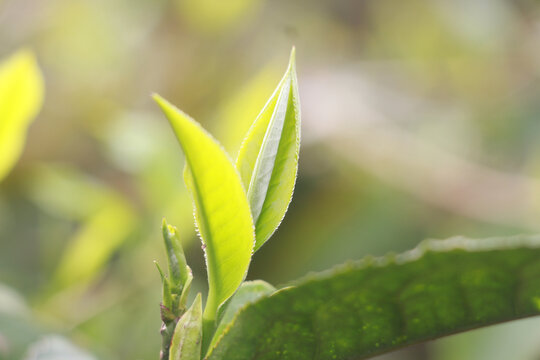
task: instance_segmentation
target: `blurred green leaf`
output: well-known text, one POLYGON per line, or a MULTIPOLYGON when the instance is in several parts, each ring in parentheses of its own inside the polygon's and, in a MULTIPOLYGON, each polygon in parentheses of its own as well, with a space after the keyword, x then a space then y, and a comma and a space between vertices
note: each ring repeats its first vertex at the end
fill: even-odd
POLYGON ((247 281, 243 283, 237 291, 220 310, 221 316, 219 316, 219 324, 214 335, 211 346, 212 347, 218 342, 222 334, 231 323, 238 312, 247 305, 254 302, 262 297, 270 294, 276 290, 271 284, 261 280, 257 280, 253 281, 247 281))
POLYGON ((0 283, 0 360, 20 359, 30 343, 36 340, 42 331, 40 327, 31 316, 31 312, 22 296, 12 289, 0 283))
POLYGON ((540 236, 476 240, 457 238, 441 241, 429 241, 404 254, 375 258, 368 258, 333 271, 311 276, 294 287, 281 290, 247 307, 241 311, 208 358, 212 360, 283 359, 362 359, 415 343, 475 328, 540 314, 540 236))
POLYGON ((57 285, 66 286, 87 281, 102 268, 103 264, 109 259, 112 254, 123 242, 131 232, 136 218, 130 206, 122 198, 114 197, 104 204, 103 208, 91 216, 84 224, 68 245, 58 266, 56 274, 57 285))
POLYGON ((200 360, 201 355, 202 333, 202 304, 200 292, 196 297, 192 305, 182 317, 181 317, 176 325, 171 344, 169 360, 200 360))
POLYGON ((22 317, 6 313, 0 313, 0 360, 7 360, 20 359, 27 349, 30 344, 38 339, 42 332, 39 325, 36 324, 35 320, 26 317, 22 317))
POLYGON ((282 72, 281 68, 276 64, 272 63, 256 74, 250 79, 237 91, 231 93, 225 101, 221 104, 216 116, 220 120, 216 124, 216 133, 222 144, 225 148, 233 157, 237 157, 239 149, 245 135, 250 128, 264 106, 268 99, 268 94, 272 94, 275 89, 275 80, 281 76, 282 72))
POLYGON ((94 357, 83 351, 61 336, 55 335, 48 335, 34 344, 32 346, 23 360, 67 360, 65 359, 74 360, 95 360, 94 357))
POLYGON ((155 99, 169 120, 184 152, 187 164, 184 179, 194 201, 196 222, 204 245, 208 272, 209 292, 204 314, 205 322, 209 324, 214 322, 218 307, 232 295, 244 279, 249 265, 254 244, 253 224, 248 202, 239 175, 227 155, 214 138, 195 121, 159 96, 155 95, 155 99))
POLYGON ((99 211, 109 201, 116 195, 113 191, 86 174, 75 168, 62 164, 41 164, 32 168, 27 174, 27 189, 30 196, 35 203, 46 212, 68 219, 83 220, 99 211), (57 195, 62 193, 62 197, 57 195))
POLYGON ((292 197, 298 168, 298 158, 300 142, 300 111, 295 64, 295 51, 293 47, 291 54, 289 66, 283 78, 248 132, 241 147, 236 164, 247 192, 253 218, 256 228, 256 240, 255 251, 267 241, 282 221, 292 197))
POLYGON ((14 290, 7 286, 0 283, 0 313, 4 313, 23 317, 29 315, 29 310, 23 297, 14 290))
POLYGON ((242 18, 246 17, 262 0, 230 0, 225 2, 218 0, 176 0, 181 15, 187 22, 198 30, 206 32, 219 32, 243 23, 242 18))
POLYGON ((29 172, 26 187, 33 201, 43 210, 66 220, 75 220, 78 226, 77 230, 70 239, 57 267, 55 277, 56 285, 62 287, 89 281, 94 275, 98 273, 109 258, 128 237, 135 225, 135 214, 130 203, 113 189, 73 167, 57 164, 48 164, 34 167, 29 172))
POLYGON ((44 88, 43 79, 34 55, 29 50, 21 50, 0 63, 0 180, 4 178, 14 165, 21 154, 24 146, 27 130, 30 124, 39 111, 42 105, 44 88))

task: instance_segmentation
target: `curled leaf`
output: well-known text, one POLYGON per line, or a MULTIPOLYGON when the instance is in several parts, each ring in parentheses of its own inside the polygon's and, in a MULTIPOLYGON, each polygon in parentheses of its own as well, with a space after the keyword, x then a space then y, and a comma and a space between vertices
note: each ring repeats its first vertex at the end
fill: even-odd
POLYGON ((189 276, 189 268, 187 265, 184 253, 177 230, 175 227, 168 224, 165 219, 163 219, 162 226, 162 232, 167 254, 170 279, 171 281, 171 292, 180 294, 189 276))
POLYGON ((295 52, 293 47, 288 68, 284 76, 276 89, 246 135, 239 153, 236 164, 245 187, 255 226, 256 236, 255 251, 264 244, 277 228, 282 221, 292 197, 297 174, 300 139, 300 109, 295 64, 295 52))

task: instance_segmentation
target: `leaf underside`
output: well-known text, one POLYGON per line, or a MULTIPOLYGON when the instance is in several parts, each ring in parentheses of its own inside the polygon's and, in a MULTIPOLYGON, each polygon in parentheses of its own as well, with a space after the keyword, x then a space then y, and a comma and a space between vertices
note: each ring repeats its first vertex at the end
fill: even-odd
POLYGON ((473 240, 461 238, 425 242, 415 249, 401 255, 378 258, 368 258, 333 271, 311 276, 294 287, 284 289, 247 307, 238 314, 235 321, 208 357, 212 360, 319 359, 363 359, 415 343, 488 325, 540 314, 540 236, 473 240))

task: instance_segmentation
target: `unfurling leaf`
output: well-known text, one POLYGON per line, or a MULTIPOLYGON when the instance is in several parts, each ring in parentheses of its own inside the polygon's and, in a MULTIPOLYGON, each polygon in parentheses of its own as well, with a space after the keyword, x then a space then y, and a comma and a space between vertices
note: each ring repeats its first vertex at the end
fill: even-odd
POLYGON ((31 52, 22 50, 0 63, 0 181, 4 178, 18 160, 24 146, 27 129, 33 119, 37 114, 42 105, 44 88, 42 76, 35 58, 31 52))
POLYGON ((191 271, 187 265, 184 253, 177 230, 174 226, 168 225, 165 219, 163 219, 162 226, 162 232, 167 254, 170 279, 171 293, 180 295, 187 281, 191 271))
POLYGON ((170 348, 169 360, 200 360, 201 356, 202 332, 202 304, 200 292, 196 297, 192 305, 187 311, 179 320, 176 325, 170 348))
POLYGON ((178 139, 186 158, 185 182, 192 196, 195 209, 195 218, 204 247, 208 273, 209 292, 204 313, 205 323, 209 324, 209 330, 205 335, 211 336, 216 315, 219 306, 233 294, 244 279, 250 262, 254 244, 254 227, 246 195, 239 176, 232 162, 216 140, 195 121, 159 96, 155 94, 154 98, 166 115, 178 139))
POLYGON ((280 83, 255 121, 248 132, 240 149, 236 164, 245 187, 255 226, 256 236, 255 251, 263 245, 278 227, 284 216, 291 201, 297 174, 300 139, 300 111, 295 64, 295 57, 293 48, 288 68, 280 83))

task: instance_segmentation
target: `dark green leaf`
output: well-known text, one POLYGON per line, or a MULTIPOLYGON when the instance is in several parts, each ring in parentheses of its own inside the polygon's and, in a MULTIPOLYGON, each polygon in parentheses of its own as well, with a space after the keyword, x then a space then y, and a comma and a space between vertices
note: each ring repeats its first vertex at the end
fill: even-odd
POLYGON ((244 282, 230 300, 220 309, 221 315, 219 321, 220 321, 212 342, 211 347, 218 341, 225 330, 231 323, 238 312, 247 305, 254 302, 262 297, 270 294, 276 290, 271 284, 261 280, 256 280, 254 281, 248 281, 244 282))
POLYGON ((192 305, 182 317, 181 317, 176 325, 170 349, 169 360, 199 360, 201 356, 202 332, 202 304, 200 292, 196 297, 192 305))
POLYGON ((211 360, 288 359, 300 360, 363 359, 415 343, 475 328, 540 314, 540 236, 475 240, 459 238, 442 241, 425 242, 415 249, 401 255, 378 258, 368 258, 333 271, 311 276, 294 287, 284 289, 242 310, 209 357, 211 360))

